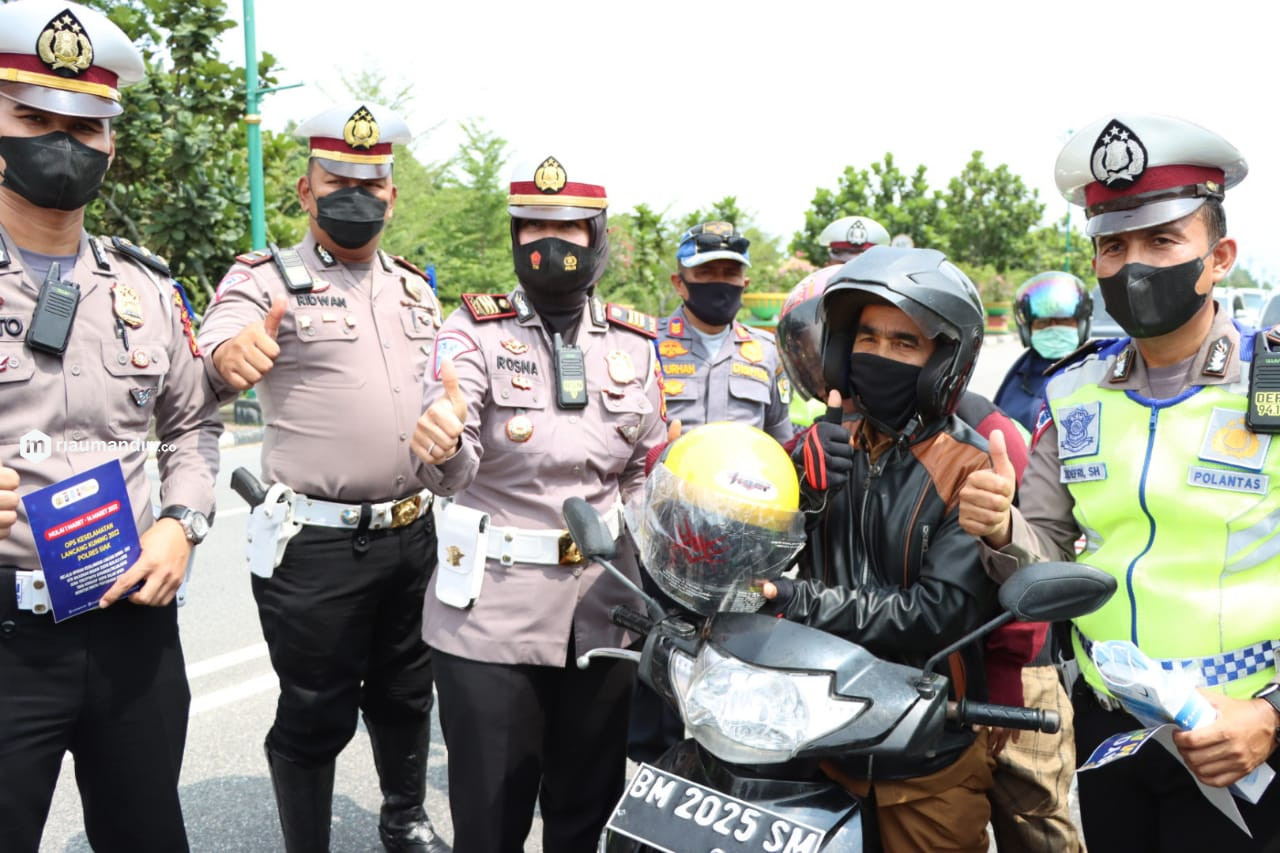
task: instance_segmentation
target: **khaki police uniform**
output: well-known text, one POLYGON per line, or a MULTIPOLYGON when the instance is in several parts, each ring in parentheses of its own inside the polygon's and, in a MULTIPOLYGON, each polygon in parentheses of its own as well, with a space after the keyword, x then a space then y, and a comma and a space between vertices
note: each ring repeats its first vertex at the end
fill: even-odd
MULTIPOLYGON (((220 427, 213 398, 207 394, 186 304, 164 261, 126 241, 83 234, 84 207, 97 194, 108 153, 105 120, 121 115, 120 89, 144 79, 143 58, 126 35, 100 12, 67 0, 23 0, 0 5, 0 109, 3 113, 5 153, 0 226, 0 463, 18 472, 20 495, 118 459, 139 533, 145 535, 154 522, 153 487, 145 468, 153 425, 160 479, 158 500, 170 511, 212 514, 220 427), (78 306, 61 357, 32 347, 30 330, 47 263, 58 262, 60 277, 79 286, 78 306), (48 113, 47 123, 29 123, 17 113, 16 105, 48 113)), ((180 853, 188 848, 178 791, 190 699, 174 604, 144 607, 124 600, 55 624, 33 572, 39 565, 28 518, 19 506, 16 523, 0 547, 0 851, 36 853, 66 752, 73 754, 88 844, 96 850, 180 853)))
MULTIPOLYGON (((469 295, 443 326, 437 344, 437 369, 427 376, 427 401, 443 395, 437 374, 440 358, 452 358, 467 405, 465 428, 457 453, 439 466, 423 466, 423 479, 434 491, 490 516, 482 585, 474 604, 465 610, 439 601, 434 585, 454 567, 442 563, 426 601, 425 636, 435 650, 442 719, 449 745, 451 806, 458 845, 478 851, 518 850, 529 830, 535 800, 541 804, 546 850, 593 850, 605 817, 621 790, 632 669, 615 661, 598 661, 579 671, 573 658, 593 648, 625 645, 630 637, 608 619, 612 606, 638 604, 635 596, 598 564, 577 562, 564 549, 562 503, 578 495, 603 515, 615 534, 620 533, 619 504, 642 493, 646 452, 664 439, 661 386, 653 340, 657 320, 592 298, 583 309, 574 340, 583 351, 587 406, 576 410, 557 407, 552 340, 520 286, 508 295, 469 295)), ((635 581, 640 580, 632 546, 621 548, 614 564, 635 581)))
MULTIPOLYGON (((139 534, 154 524, 152 482, 146 471, 151 424, 155 424, 161 505, 179 504, 212 515, 221 426, 213 397, 206 392, 187 313, 170 278, 137 248, 83 235, 76 263, 61 276, 80 285, 80 299, 67 349, 61 358, 32 350, 25 342, 42 280, 25 271, 23 257, 7 231, 0 227, 0 391, 6 400, 0 428, 5 464, 19 472, 21 493, 42 488, 113 459, 119 459, 139 534), (137 301, 141 324, 120 336, 114 297, 137 301), (46 434, 49 457, 35 463, 20 455, 32 429, 46 434), (119 442, 139 442, 141 449, 121 448, 119 442)), ((30 590, 30 571, 40 568, 31 531, 21 510, 18 523, 0 545, 0 725, 9 746, 0 750, 0 774, 8 781, 0 792, 0 849, 35 850, 66 749, 75 754, 90 841, 104 849, 187 849, 177 790, 189 701, 175 605, 156 608, 121 603, 55 625, 49 613, 20 609, 14 596, 15 582, 30 590), (131 700, 110 710, 99 702, 110 681, 111 696, 126 691, 131 700), (131 816, 127 828, 118 820, 122 813, 131 816)))
MULTIPOLYGON (((241 255, 220 283, 216 300, 206 313, 199 341, 209 354, 248 325, 263 320, 273 300, 286 299, 287 307, 276 339, 281 351, 272 368, 255 386, 266 426, 261 465, 264 482, 285 484, 294 492, 293 515, 304 526, 285 548, 283 559, 270 578, 252 576, 254 592, 282 690, 276 721, 268 737, 268 750, 300 765, 330 762, 355 733, 358 707, 371 719, 398 723, 429 718, 432 699, 429 652, 421 640, 421 602, 436 555, 431 494, 418 482, 407 439, 423 406, 422 380, 441 318, 440 306, 426 279, 409 263, 379 250, 366 269, 337 262, 310 233, 295 250, 313 284, 308 292, 290 293, 269 251, 241 255)), ((225 401, 236 396, 209 360, 206 373, 225 401)))

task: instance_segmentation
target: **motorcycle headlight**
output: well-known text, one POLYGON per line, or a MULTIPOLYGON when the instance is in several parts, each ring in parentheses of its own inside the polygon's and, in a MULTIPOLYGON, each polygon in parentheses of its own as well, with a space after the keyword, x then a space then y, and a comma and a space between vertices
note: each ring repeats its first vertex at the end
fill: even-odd
POLYGON ((793 672, 760 667, 726 656, 705 644, 696 661, 676 650, 672 654, 669 671, 681 705, 681 713, 694 738, 716 756, 731 763, 754 764, 781 763, 791 759, 800 749, 853 720, 867 705, 864 701, 833 696, 831 675, 826 673, 793 672))

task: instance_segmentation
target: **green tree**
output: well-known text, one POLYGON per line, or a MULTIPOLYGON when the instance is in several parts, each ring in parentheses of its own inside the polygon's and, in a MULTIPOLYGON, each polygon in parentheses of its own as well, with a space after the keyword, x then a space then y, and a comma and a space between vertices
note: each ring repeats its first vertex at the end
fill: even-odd
POLYGON ((926 166, 920 165, 909 175, 900 170, 891 153, 885 153, 883 161, 874 163, 867 169, 845 168, 835 189, 818 188, 805 215, 805 226, 792 239, 789 250, 800 254, 813 264, 820 265, 826 261, 826 251, 818 242, 819 235, 832 222, 845 216, 860 215, 869 217, 880 223, 893 235, 904 233, 911 237, 916 246, 947 250, 944 216, 939 196, 928 187, 926 166))
POLYGON ((668 251, 668 241, 675 226, 667 220, 664 211, 655 211, 646 204, 639 204, 629 213, 609 217, 610 256, 606 273, 601 283, 601 296, 609 301, 630 305, 642 311, 662 316, 674 309, 677 298, 670 284, 669 277, 674 267, 674 250, 668 251))
POLYGON ((984 165, 982 151, 974 151, 961 173, 949 181, 947 192, 943 196, 948 233, 949 257, 955 261, 977 265, 991 265, 1001 275, 1012 268, 1028 266, 1030 247, 1029 234, 1041 219, 1044 209, 1036 191, 1028 189, 1022 179, 1003 164, 993 169, 984 165))
MULTIPOLYGON (((146 80, 123 91, 123 115, 111 123, 116 135, 117 155, 98 200, 88 210, 86 227, 93 232, 124 236, 166 257, 176 278, 183 282, 200 311, 234 254, 245 249, 249 225, 246 155, 241 120, 245 72, 221 60, 216 46, 219 35, 236 24, 227 18, 223 0, 190 0, 181 4, 166 0, 134 0, 111 3, 100 0, 96 4, 139 45, 147 67, 146 80)), ((259 66, 261 87, 273 85, 274 58, 265 53, 259 66)))

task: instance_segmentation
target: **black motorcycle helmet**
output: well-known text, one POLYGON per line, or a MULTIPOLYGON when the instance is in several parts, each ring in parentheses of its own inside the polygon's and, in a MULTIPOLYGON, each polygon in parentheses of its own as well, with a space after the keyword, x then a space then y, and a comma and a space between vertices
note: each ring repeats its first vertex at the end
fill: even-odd
POLYGON ((917 384, 917 414, 921 424, 929 425, 953 413, 972 373, 983 340, 984 312, 975 285, 938 250, 875 246, 841 267, 828 284, 822 299, 821 313, 826 323, 823 346, 823 369, 827 385, 857 397, 857 389, 851 389, 848 373, 850 354, 862 306, 876 300, 899 308, 936 342, 936 349, 922 369, 917 384))

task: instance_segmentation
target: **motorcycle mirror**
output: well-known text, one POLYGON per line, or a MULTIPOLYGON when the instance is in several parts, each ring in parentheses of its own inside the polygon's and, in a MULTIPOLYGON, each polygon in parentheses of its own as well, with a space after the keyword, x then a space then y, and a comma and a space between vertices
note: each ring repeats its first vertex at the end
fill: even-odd
POLYGON ((562 505, 562 512, 569 534, 584 556, 589 560, 611 560, 616 556, 617 550, 616 541, 598 512, 583 498, 574 496, 566 499, 562 505))
POLYGON ((1047 562, 1027 566, 1018 570, 1000 586, 999 600, 1003 608, 1013 614, 1019 621, 1038 622, 1050 622, 1070 619, 1089 614, 1102 606, 1117 589, 1115 577, 1085 564, 1064 562, 1047 562))

